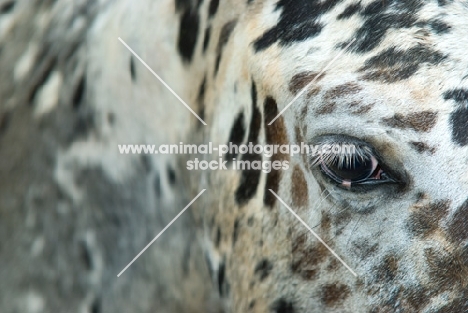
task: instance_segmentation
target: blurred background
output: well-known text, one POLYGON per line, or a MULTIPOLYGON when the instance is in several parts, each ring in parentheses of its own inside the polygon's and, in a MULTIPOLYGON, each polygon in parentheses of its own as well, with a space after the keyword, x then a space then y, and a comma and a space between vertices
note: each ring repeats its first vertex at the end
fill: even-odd
MULTIPOLYGON (((98 11, 117 1, 57 0, 0 0, 0 309, 1 313, 81 312, 86 313, 124 312, 207 312, 211 307, 210 278, 200 249, 193 241, 195 231, 191 213, 184 214, 168 231, 118 279, 118 274, 191 199, 174 197, 170 205, 160 200, 161 181, 167 178, 167 173, 158 172, 149 158, 138 156, 119 161, 116 147, 107 143, 103 132, 112 133, 116 117, 112 113, 98 112, 88 101, 89 82, 86 61, 89 51, 86 35, 98 11), (92 162, 94 154, 99 154, 100 162, 92 162)), ((124 131, 133 132, 130 126, 124 131)))

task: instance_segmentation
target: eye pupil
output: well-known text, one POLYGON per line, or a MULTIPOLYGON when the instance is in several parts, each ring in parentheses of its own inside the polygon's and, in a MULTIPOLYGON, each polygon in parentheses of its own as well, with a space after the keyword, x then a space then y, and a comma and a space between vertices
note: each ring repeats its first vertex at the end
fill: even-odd
POLYGON ((358 158, 360 157, 354 157, 347 161, 339 163, 335 162, 332 164, 328 164, 322 163, 321 166, 322 170, 329 176, 335 180, 340 183, 347 182, 353 183, 361 181, 368 179, 372 176, 376 169, 378 165, 377 160, 372 156, 358 158))
POLYGON ((350 164, 343 164, 343 166, 336 166, 335 173, 344 179, 353 181, 367 178, 374 172, 374 168, 370 159, 366 160, 355 160, 350 164))

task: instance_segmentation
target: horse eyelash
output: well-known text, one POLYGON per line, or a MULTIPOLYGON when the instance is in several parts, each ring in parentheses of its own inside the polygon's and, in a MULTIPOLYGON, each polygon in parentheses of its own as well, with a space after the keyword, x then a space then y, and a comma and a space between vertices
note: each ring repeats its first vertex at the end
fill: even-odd
POLYGON ((354 165, 357 160, 361 161, 368 160, 373 154, 372 150, 370 147, 362 145, 354 145, 350 143, 344 143, 346 142, 338 143, 327 143, 319 143, 317 151, 322 151, 322 153, 318 153, 315 155, 310 152, 308 156, 311 166, 312 167, 317 166, 323 163, 328 166, 332 165, 336 165, 341 168, 345 165, 349 166, 354 165), (323 151, 325 149, 323 149, 325 145, 334 146, 332 145, 344 146, 348 145, 350 146, 354 146, 354 153, 350 153, 346 149, 344 153, 336 153, 331 150, 333 149, 327 149, 328 151, 323 151))

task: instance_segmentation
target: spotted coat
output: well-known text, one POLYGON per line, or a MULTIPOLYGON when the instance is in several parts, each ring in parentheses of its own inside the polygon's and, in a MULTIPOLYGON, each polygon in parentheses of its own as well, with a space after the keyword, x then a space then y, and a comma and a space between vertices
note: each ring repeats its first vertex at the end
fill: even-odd
MULTIPOLYGON (((31 288, 15 287, 17 302, 27 299, 45 312, 71 307, 96 312, 159 311, 166 312, 260 312, 286 313, 315 312, 464 312, 468 310, 468 84, 467 30, 468 6, 465 1, 329 0, 249 0, 245 1, 181 0, 140 1, 116 0, 90 2, 82 0, 71 7, 64 1, 9 1, 2 3, 2 76, 14 74, 0 90, 6 102, 0 122, 2 146, 20 141, 17 148, 0 150, 2 159, 28 158, 11 175, 19 180, 4 185, 18 194, 27 193, 23 216, 41 206, 62 208, 65 221, 77 220, 76 225, 62 230, 64 243, 58 243, 55 253, 36 248, 38 255, 65 262, 77 259, 82 263, 63 275, 76 283, 78 290, 66 286, 67 279, 39 274, 37 279, 65 286, 61 299, 47 297, 60 286, 41 291, 34 281, 31 288), (248 170, 188 171, 185 165, 188 159, 217 156, 177 155, 121 156, 115 147, 122 143, 203 143, 314 144, 323 136, 350 136, 372 147, 384 170, 393 177, 396 183, 347 189, 334 183, 306 157, 281 153, 271 155, 270 161, 288 161, 289 170, 265 172, 248 170), (205 192, 145 258, 117 281, 115 274, 203 188, 205 192), (116 39, 120 37, 208 124, 204 126, 116 39), (287 210, 269 190, 275 191, 357 274, 357 278, 287 210), (270 123, 305 86, 306 90, 274 123, 270 123), (33 174, 44 173, 45 188, 39 188, 39 179, 27 175, 28 163, 33 174), (337 54, 342 53, 333 64, 321 72, 337 54), (47 164, 43 170, 33 164, 47 164), (17 38, 10 47, 5 42, 17 38)), ((54 237, 33 218, 32 227, 49 246, 54 237)), ((267 161, 264 155, 252 153, 225 157, 253 161, 267 161)), ((21 285, 19 279, 4 273, 3 279, 21 285)), ((21 304, 10 304, 4 311, 15 312, 21 304)), ((42 273, 55 268, 43 260, 42 273)), ((21 242, 20 232, 14 231, 16 242, 21 242)), ((14 209, 19 205, 3 200, 14 209)), ((44 213, 54 217, 55 209, 44 213)))

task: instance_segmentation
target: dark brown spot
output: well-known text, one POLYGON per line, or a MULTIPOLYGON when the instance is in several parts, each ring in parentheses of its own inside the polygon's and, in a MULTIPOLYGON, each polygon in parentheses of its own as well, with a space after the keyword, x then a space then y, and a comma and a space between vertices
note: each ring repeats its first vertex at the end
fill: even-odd
POLYGON ((359 71, 364 72, 363 79, 370 80, 377 80, 391 83, 409 78, 424 64, 437 65, 447 57, 429 46, 426 46, 421 44, 405 50, 400 50, 395 47, 392 47, 383 51, 377 55, 368 59, 365 64, 359 71))
POLYGON ((316 72, 306 71, 297 74, 293 76, 289 84, 289 91, 294 94, 298 93, 300 91, 304 88, 317 77, 318 78, 314 81, 316 82, 320 81, 325 75, 323 72, 320 76, 316 77, 319 73, 316 72))
POLYGON ((398 262, 397 258, 393 255, 388 255, 384 257, 383 261, 375 270, 375 276, 378 281, 389 281, 394 279, 397 273, 398 267, 398 262))
POLYGON ((409 143, 416 151, 422 154, 423 153, 427 152, 430 154, 434 154, 436 150, 434 147, 430 147, 427 143, 421 142, 417 142, 413 141, 409 143))
POLYGON ((324 285, 321 289, 321 300, 323 304, 328 307, 333 307, 343 303, 349 295, 350 293, 349 287, 343 284, 339 283, 332 284, 328 284, 324 285))
POLYGON ((315 113, 318 115, 324 115, 328 114, 333 113, 336 108, 336 103, 334 102, 327 102, 327 103, 323 105, 317 109, 316 109, 315 113))
POLYGON ((310 98, 313 96, 317 95, 320 92, 321 88, 317 86, 315 86, 311 88, 310 89, 307 93, 307 97, 310 98))
POLYGON ((389 118, 385 118, 381 121, 385 124, 392 127, 403 129, 412 129, 419 132, 427 132, 434 127, 437 121, 437 113, 430 111, 422 111, 420 112, 411 113, 405 116, 401 114, 397 113, 393 117, 389 118))
POLYGON ((402 293, 404 305, 405 303, 409 306, 408 311, 418 311, 428 304, 430 298, 428 297, 427 292, 423 287, 419 286, 420 287, 411 287, 405 288, 405 289, 402 293))
POLYGON ((292 249, 292 256, 291 271, 295 274, 300 275, 303 279, 308 280, 315 279, 319 269, 318 266, 320 263, 324 262, 327 256, 328 251, 325 246, 319 243, 312 245, 308 243, 308 233, 300 233, 297 237, 293 238, 292 249))
POLYGON ((468 229, 467 225, 468 217, 468 198, 456 211, 448 227, 448 232, 453 241, 462 242, 468 239, 468 229))
MULTIPOLYGON (((264 116, 266 140, 266 144, 277 145, 282 145, 287 144, 287 132, 282 115, 271 124, 273 125, 267 125, 278 115, 278 109, 276 101, 272 97, 267 97, 264 102, 264 116)), ((267 176, 264 194, 264 204, 272 208, 276 201, 276 197, 268 190, 271 189, 276 193, 278 192, 279 184, 281 177, 281 170, 272 170, 267 176)), ((282 162, 289 159, 288 154, 276 153, 271 158, 271 162, 279 161, 282 162)))
POLYGON ((409 230, 415 235, 425 237, 429 235, 438 229, 440 220, 447 215, 449 209, 450 201, 448 200, 444 200, 442 201, 438 201, 424 205, 419 205, 417 204, 413 206, 414 211, 410 215, 408 223, 409 230))
POLYGON ((362 87, 357 84, 353 82, 349 82, 341 85, 336 86, 329 90, 325 93, 324 98, 332 100, 333 99, 342 98, 346 96, 355 94, 361 91, 362 87))
POLYGON ((308 191, 307 182, 305 178, 302 170, 299 165, 295 165, 292 175, 292 179, 291 190, 293 206, 297 208, 303 207, 307 207, 308 203, 308 191))
POLYGON ((457 247, 453 252, 443 249, 429 248, 425 250, 425 255, 429 268, 429 274, 431 282, 436 289, 453 289, 457 287, 461 287, 465 288, 468 284, 468 251, 462 247, 457 247))
POLYGON ((368 112, 372 109, 373 105, 371 104, 367 105, 364 105, 360 107, 356 110, 351 113, 358 115, 364 114, 368 112))

